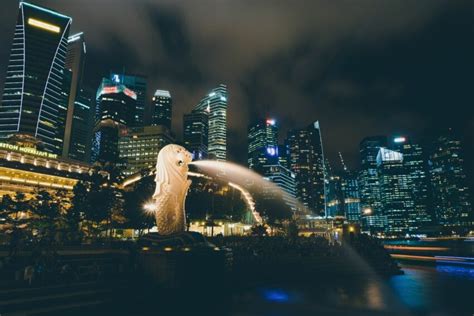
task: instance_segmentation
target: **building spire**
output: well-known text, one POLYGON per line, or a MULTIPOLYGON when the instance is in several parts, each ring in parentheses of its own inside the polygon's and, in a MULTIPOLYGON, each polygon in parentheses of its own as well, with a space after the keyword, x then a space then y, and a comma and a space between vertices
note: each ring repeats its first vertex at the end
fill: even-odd
POLYGON ((341 152, 338 152, 339 157, 344 170, 345 171, 346 171, 347 173, 348 169, 345 163, 341 152))

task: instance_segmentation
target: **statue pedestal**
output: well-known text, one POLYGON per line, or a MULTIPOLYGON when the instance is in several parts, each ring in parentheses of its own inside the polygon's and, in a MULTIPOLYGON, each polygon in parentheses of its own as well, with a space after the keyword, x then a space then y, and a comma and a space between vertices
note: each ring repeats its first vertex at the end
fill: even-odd
POLYGON ((212 284, 209 282, 222 282, 222 279, 230 269, 232 262, 232 252, 225 248, 219 248, 206 241, 203 235, 193 232, 182 233, 164 236, 155 233, 146 235, 139 240, 138 265, 139 272, 147 279, 159 286, 167 288, 189 288, 201 286, 204 284, 212 284))

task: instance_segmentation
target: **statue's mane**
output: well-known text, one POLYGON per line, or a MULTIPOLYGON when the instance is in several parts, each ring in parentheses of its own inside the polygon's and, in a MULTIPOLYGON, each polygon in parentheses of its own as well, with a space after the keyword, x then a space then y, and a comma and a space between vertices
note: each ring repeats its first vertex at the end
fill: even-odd
POLYGON ((166 185, 170 185, 172 180, 176 181, 177 180, 182 181, 186 180, 186 175, 181 173, 178 168, 176 164, 176 157, 177 153, 175 152, 178 146, 174 145, 167 145, 159 152, 157 160, 156 169, 156 175, 155 179, 156 187, 154 195, 157 195, 162 193, 166 185))

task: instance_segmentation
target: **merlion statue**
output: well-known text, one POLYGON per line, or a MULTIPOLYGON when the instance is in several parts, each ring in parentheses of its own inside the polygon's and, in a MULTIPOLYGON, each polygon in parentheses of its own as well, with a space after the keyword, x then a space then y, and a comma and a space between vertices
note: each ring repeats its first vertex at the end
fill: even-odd
POLYGON ((155 179, 156 187, 153 197, 155 204, 155 216, 158 232, 162 235, 184 232, 186 226, 185 211, 184 209, 187 192, 190 185, 191 181, 187 179, 188 173, 188 165, 192 160, 191 154, 184 148, 178 145, 170 144, 162 148, 158 155, 156 167, 156 175, 155 179))

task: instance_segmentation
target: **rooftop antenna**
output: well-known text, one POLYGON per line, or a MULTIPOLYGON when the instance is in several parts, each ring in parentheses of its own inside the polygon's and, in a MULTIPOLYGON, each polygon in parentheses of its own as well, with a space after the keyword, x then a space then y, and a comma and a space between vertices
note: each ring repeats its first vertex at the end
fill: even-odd
POLYGON ((344 171, 348 171, 348 170, 347 166, 346 166, 341 152, 338 152, 339 157, 341 162, 341 164, 343 167, 344 171))

